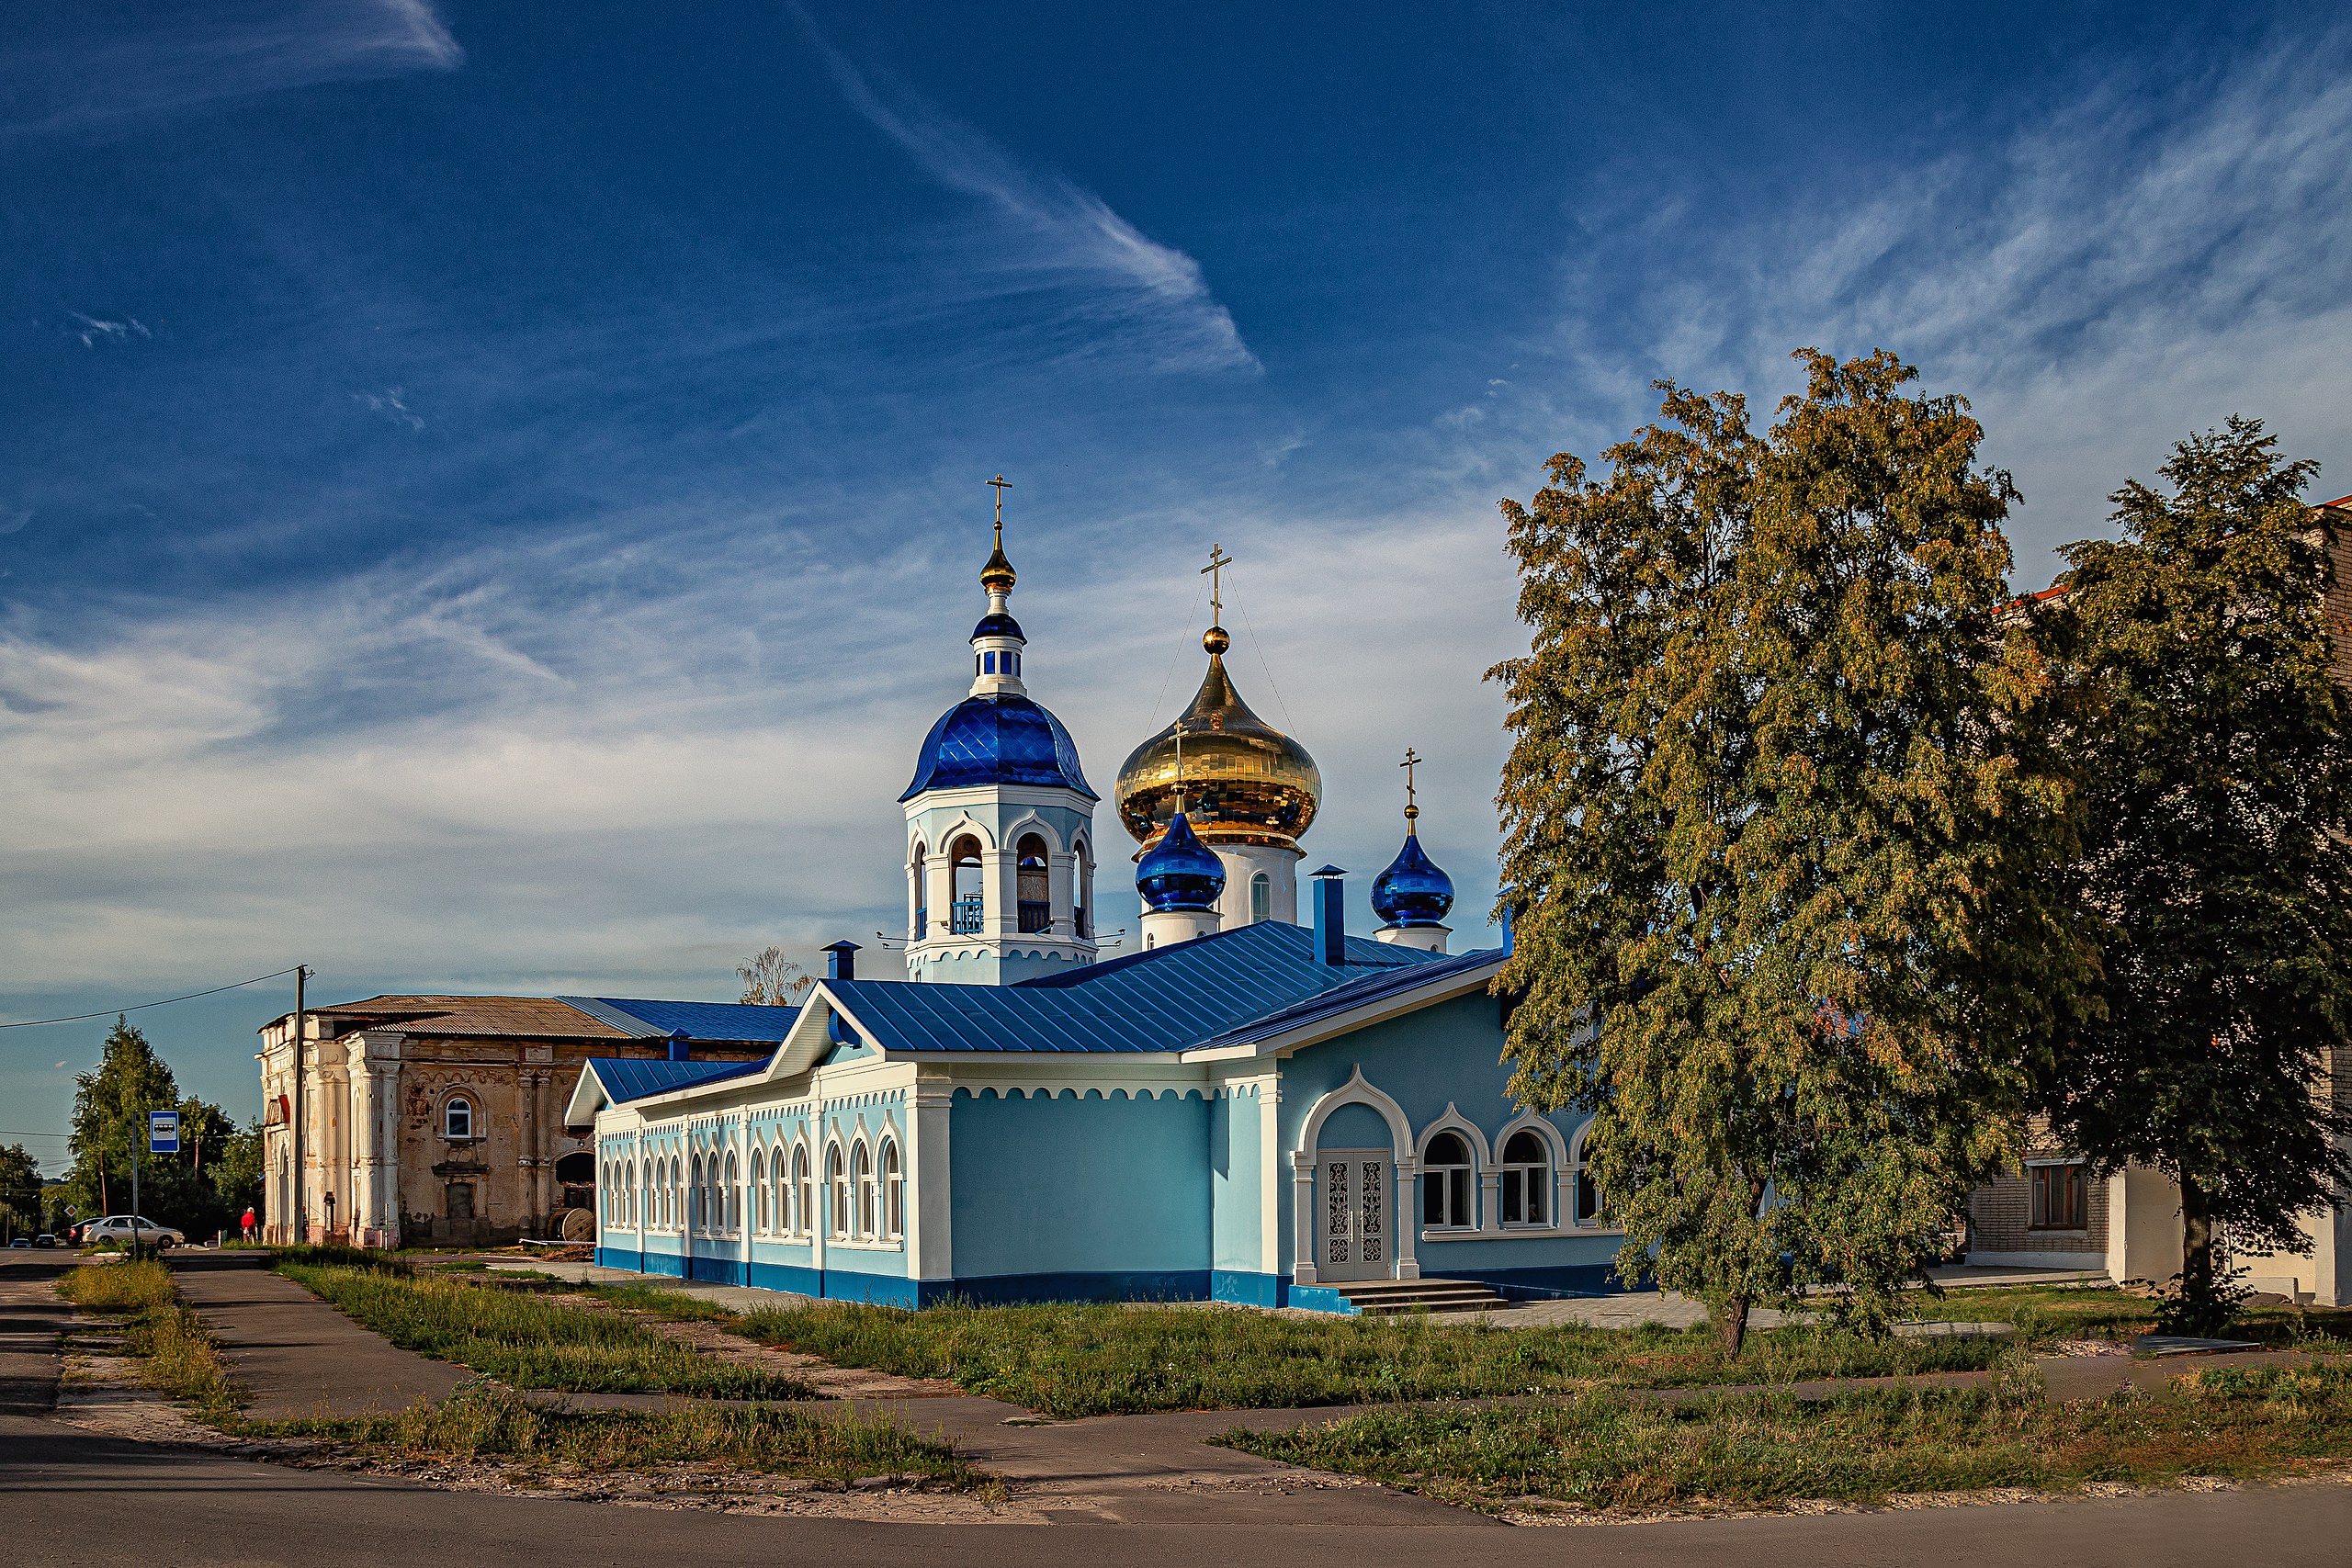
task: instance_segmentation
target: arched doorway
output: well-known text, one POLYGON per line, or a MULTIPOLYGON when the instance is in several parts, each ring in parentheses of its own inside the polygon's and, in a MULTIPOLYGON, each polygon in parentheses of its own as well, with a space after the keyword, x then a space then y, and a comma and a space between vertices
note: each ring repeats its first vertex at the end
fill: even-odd
POLYGON ((1316 1268, 1320 1280, 1343 1281, 1393 1278, 1395 1273, 1396 1213, 1391 1176, 1396 1158, 1390 1131, 1381 1114, 1368 1104, 1355 1103, 1340 1106, 1322 1124, 1316 1144, 1316 1268))

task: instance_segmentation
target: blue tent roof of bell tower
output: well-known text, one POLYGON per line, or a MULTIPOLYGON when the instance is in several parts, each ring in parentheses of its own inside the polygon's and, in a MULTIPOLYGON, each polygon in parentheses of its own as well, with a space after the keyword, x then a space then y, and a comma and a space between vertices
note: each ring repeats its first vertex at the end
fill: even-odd
POLYGON ((924 740, 911 782, 899 798, 902 803, 930 790, 1002 784, 1018 784, 1067 788, 1091 801, 1099 799, 1084 779, 1075 743, 1058 718, 1026 695, 990 692, 968 697, 942 716, 924 740))

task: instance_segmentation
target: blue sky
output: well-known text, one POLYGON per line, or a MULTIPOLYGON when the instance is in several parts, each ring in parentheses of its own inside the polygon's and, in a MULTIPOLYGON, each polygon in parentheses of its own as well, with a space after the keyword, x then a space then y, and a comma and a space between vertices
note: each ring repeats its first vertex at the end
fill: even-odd
MULTIPOLYGON (((1592 453, 1654 409, 1652 378, 1777 396, 1795 345, 1895 350, 1973 403, 2028 499, 2012 519, 2021 585, 2047 581, 2055 544, 2103 530, 2103 495, 2188 430, 2252 412, 2352 490, 2352 30, 2285 7, 1195 7, 1136 17, 1100 6, 479 6, 410 0, 215 0, 201 8, 32 1, 0 18, 0 1016, 72 1013, 310 962, 325 1001, 398 988, 726 996, 741 955, 896 927, 899 793, 928 721, 961 694, 992 473, 1005 472, 1032 689, 1070 724, 1099 788, 1198 678, 1198 565, 1214 541, 1232 551, 1237 679, 1321 761, 1329 798, 1307 848, 1369 878, 1396 848, 1398 753, 1426 753, 1424 836, 1464 888, 1463 941, 1491 897, 1500 703, 1479 673, 1518 640, 1494 501, 1532 491, 1551 451, 1592 453)), ((279 987, 143 1015, 187 1083, 248 1110, 254 1025, 288 1003, 279 987)), ((104 1028, 0 1030, 0 1131, 55 1131, 104 1028)), ((1114 863, 1105 924, 1133 924, 1114 863)))

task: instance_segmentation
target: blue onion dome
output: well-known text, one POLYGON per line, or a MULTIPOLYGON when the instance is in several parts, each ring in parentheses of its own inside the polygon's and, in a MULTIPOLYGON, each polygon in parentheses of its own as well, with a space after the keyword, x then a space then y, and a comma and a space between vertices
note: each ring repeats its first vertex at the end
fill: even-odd
POLYGON ((1136 887, 1147 911, 1213 909, 1227 883, 1222 861, 1203 844, 1180 809, 1156 844, 1141 855, 1137 863, 1136 887))
POLYGON ((1099 798, 1085 781, 1075 743, 1060 721, 1045 707, 1024 695, 995 691, 968 697, 941 716, 924 740, 911 782, 900 797, 902 802, 928 790, 997 784, 1023 784, 1070 789, 1091 800, 1099 798))
POLYGON ((1025 637, 1017 622, 1009 613, 992 612, 982 618, 975 626, 970 640, 977 642, 988 637, 1007 637, 1025 641, 1025 637))
POLYGON ((1373 881, 1370 901, 1374 911, 1387 925, 1403 927, 1440 925, 1455 899, 1452 879, 1427 857, 1409 822, 1407 838, 1396 858, 1373 881))

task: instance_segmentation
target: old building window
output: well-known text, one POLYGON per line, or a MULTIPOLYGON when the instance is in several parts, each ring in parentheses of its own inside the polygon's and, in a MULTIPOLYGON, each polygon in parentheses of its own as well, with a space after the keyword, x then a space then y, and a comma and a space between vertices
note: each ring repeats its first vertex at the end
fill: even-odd
POLYGON ((888 1239, 898 1240, 904 1235, 904 1186, 899 1145, 894 1138, 884 1144, 881 1161, 884 1209, 884 1229, 888 1239))
POLYGON ((1532 1129, 1523 1127, 1510 1137, 1503 1151, 1500 1188, 1500 1219, 1504 1224, 1543 1225, 1548 1223, 1548 1193, 1553 1180, 1548 1150, 1544 1139, 1532 1129))
POLYGON ((856 1203, 855 1234, 860 1239, 872 1238, 876 1228, 875 1188, 870 1149, 862 1140, 855 1147, 853 1157, 853 1177, 856 1203))
POLYGON ((813 1202, 811 1165, 809 1151, 805 1144, 796 1148, 793 1159, 792 1178, 794 1191, 794 1226, 796 1233, 804 1235, 811 1234, 815 1224, 813 1202))
POLYGON ((1466 1228, 1476 1224, 1471 1201, 1472 1156, 1466 1142, 1457 1132, 1442 1132, 1429 1141, 1422 1157, 1422 1224, 1439 1228, 1466 1228))
POLYGON ((828 1234, 836 1236, 846 1236, 849 1231, 850 1200, 842 1149, 837 1145, 829 1148, 826 1158, 826 1179, 830 1210, 828 1234))
POLYGON ((2040 1230, 2081 1230, 2086 1227, 2086 1167, 2080 1162, 2032 1164, 2028 1168, 2030 1190, 2030 1228, 2040 1230))
POLYGON ((474 1109, 469 1100, 463 1095, 452 1097, 445 1105, 445 1138, 451 1140, 469 1140, 475 1136, 474 1127, 475 1122, 474 1109))
POLYGON ((1571 1148, 1570 1167, 1572 1177, 1573 1203, 1572 1223, 1579 1226, 1593 1226, 1602 1223, 1604 1210, 1601 1194, 1590 1172, 1585 1153, 1586 1142, 1590 1127, 1589 1122, 1580 1130, 1571 1148))

